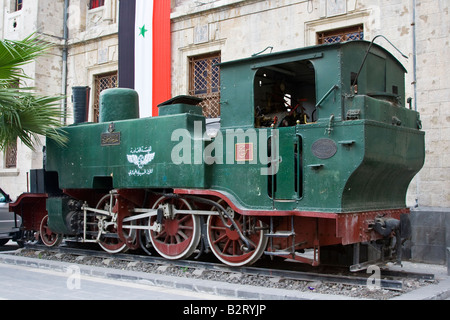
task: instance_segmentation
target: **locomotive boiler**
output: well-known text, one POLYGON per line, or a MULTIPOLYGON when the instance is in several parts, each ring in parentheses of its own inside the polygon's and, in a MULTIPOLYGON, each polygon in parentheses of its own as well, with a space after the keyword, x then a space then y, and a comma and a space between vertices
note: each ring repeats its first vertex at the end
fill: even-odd
POLYGON ((344 263, 358 269, 375 259, 401 258, 401 242, 408 237, 408 208, 405 202, 408 185, 424 163, 424 138, 419 114, 405 103, 405 69, 393 55, 379 45, 364 41, 354 41, 259 55, 220 64, 221 84, 220 118, 209 119, 203 116, 199 98, 187 96, 176 97, 160 105, 158 117, 140 118, 136 91, 120 88, 102 92, 99 123, 79 123, 63 128, 69 139, 65 148, 47 140, 45 172, 51 191, 22 195, 12 209, 22 216, 25 231, 35 230, 46 245, 56 247, 64 237, 82 242, 95 242, 110 253, 141 248, 146 251, 154 250, 166 259, 187 259, 196 252, 210 251, 222 262, 231 266, 251 265, 264 255, 288 258, 316 266, 322 263, 344 263))

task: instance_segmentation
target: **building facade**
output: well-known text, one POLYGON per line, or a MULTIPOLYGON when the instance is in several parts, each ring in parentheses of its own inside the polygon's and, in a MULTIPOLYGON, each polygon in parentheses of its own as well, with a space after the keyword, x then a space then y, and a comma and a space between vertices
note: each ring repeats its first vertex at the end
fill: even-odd
MULTIPOLYGON (((97 115, 99 94, 103 89, 117 86, 118 58, 118 0, 112 0, 0 0, 0 35, 1 39, 19 40, 35 33, 54 45, 53 49, 32 63, 24 67, 24 72, 32 78, 26 85, 34 87, 39 94, 53 96, 62 95, 67 97, 61 101, 61 108, 66 111, 64 122, 70 125, 73 121, 72 96, 72 87, 86 87, 90 106, 90 111, 87 116, 89 121, 95 121, 97 115)), ((30 179, 28 174, 31 169, 43 168, 43 154, 42 149, 46 139, 42 138, 35 151, 30 150, 18 142, 16 148, 10 148, 0 155, 0 181, 2 188, 14 198, 29 190, 30 179)))
MULTIPOLYGON (((389 50, 409 70, 406 79, 406 96, 412 98, 411 105, 421 113, 423 129, 426 133, 426 159, 424 167, 411 184, 406 203, 415 208, 412 216, 413 230, 412 256, 418 260, 445 262, 445 247, 450 247, 450 162, 446 159, 450 158, 450 83, 446 81, 450 63, 450 24, 448 0, 223 0, 171 0, 172 82, 172 96, 190 94, 205 97, 204 110, 205 116, 220 117, 220 71, 216 63, 247 57, 262 52, 275 52, 330 42, 362 39, 371 41, 378 35, 384 35, 396 48, 380 37, 375 41, 389 50)), ((95 121, 98 104, 98 94, 102 89, 115 86, 117 82, 118 54, 118 16, 119 0, 36 0, 30 1, 0 0, 3 13, 0 17, 1 38, 18 39, 37 31, 58 46, 51 53, 25 69, 35 80, 34 85, 45 94, 67 92, 68 124, 71 120, 70 90, 74 86, 86 86, 90 88, 89 121, 95 121), (64 40, 64 8, 68 1, 68 37, 64 40), (64 47, 68 49, 67 59, 63 58, 64 47)), ((0 180, 9 187, 9 192, 15 196, 26 190, 26 174, 30 168, 41 167, 42 153, 28 151, 18 144, 17 149, 17 163, 15 168, 5 166, 10 159, 4 154, 0 160, 0 180)))

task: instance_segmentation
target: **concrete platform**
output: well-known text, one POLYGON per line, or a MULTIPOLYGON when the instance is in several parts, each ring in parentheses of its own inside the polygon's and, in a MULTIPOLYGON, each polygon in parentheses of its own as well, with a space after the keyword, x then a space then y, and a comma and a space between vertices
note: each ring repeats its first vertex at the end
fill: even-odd
MULTIPOLYGON (((108 268, 81 265, 76 266, 82 276, 119 281, 152 287, 160 288, 181 290, 192 293, 192 297, 203 294, 207 297, 215 296, 218 300, 223 298, 253 300, 362 300, 340 295, 332 295, 283 289, 279 289, 233 284, 223 282, 185 278, 108 268)), ((429 285, 397 297, 392 300, 450 300, 450 278, 447 274, 446 266, 413 263, 405 262, 402 269, 415 272, 434 273, 439 283, 429 285)), ((68 263, 17 256, 3 252, 0 256, 0 263, 6 265, 50 270, 62 273, 69 277, 68 272, 74 265, 68 263)), ((146 297, 133 296, 123 297, 124 300, 137 299, 145 299, 146 297)), ((58 295, 54 297, 48 296, 48 299, 58 299, 62 296, 58 295)), ((185 294, 186 299, 190 299, 189 294, 185 294)), ((51 292, 51 288, 46 290, 51 292)))
POLYGON ((393 270, 402 270, 410 272, 425 273, 430 273, 435 274, 435 279, 440 282, 437 284, 432 284, 404 294, 391 300, 450 300, 450 277, 448 274, 447 266, 441 265, 421 263, 407 262, 403 262, 403 267, 395 266, 390 267, 393 270))

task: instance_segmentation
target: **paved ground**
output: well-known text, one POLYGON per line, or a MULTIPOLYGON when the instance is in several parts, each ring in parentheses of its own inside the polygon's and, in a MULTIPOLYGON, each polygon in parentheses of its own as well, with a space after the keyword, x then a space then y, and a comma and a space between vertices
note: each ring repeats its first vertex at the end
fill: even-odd
MULTIPOLYGON (((108 300, 114 299, 123 300, 203 300, 212 299, 216 300, 227 299, 266 300, 355 300, 344 296, 323 294, 290 290, 257 287, 245 285, 238 285, 213 281, 183 278, 129 271, 112 269, 27 258, 12 255, 7 252, 0 252, 0 299, 24 300, 89 300, 93 299, 108 300)), ((434 273, 440 282, 436 285, 429 285, 396 298, 402 300, 450 300, 450 278, 447 274, 447 268, 443 266, 411 263, 405 262, 404 269, 417 272, 434 273)), ((15 249, 5 247, 1 250, 15 249)))
POLYGON ((0 264, 0 300, 187 300, 216 300, 221 298, 216 295, 194 292, 180 289, 159 287, 132 281, 120 281, 113 279, 83 275, 79 273, 81 271, 75 266, 68 266, 66 272, 57 271, 38 268, 6 264, 0 264))

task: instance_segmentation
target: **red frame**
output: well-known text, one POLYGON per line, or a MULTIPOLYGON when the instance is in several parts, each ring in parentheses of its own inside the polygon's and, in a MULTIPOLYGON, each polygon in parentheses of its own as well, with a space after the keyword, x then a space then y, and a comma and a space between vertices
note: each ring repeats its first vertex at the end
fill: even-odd
POLYGON ((47 215, 46 202, 48 195, 46 194, 37 194, 27 193, 19 196, 15 203, 10 203, 9 207, 9 211, 21 216, 24 230, 30 230, 37 231, 40 229, 40 225, 43 219, 47 215))
MULTIPOLYGON (((401 215, 411 213, 408 208, 367 211, 363 212, 335 213, 291 210, 277 211, 275 216, 273 210, 251 210, 244 208, 238 208, 233 200, 228 195, 218 191, 198 189, 175 189, 174 193, 182 195, 195 195, 222 199, 236 212, 243 215, 258 217, 263 221, 270 224, 270 217, 277 217, 277 231, 290 231, 294 223, 295 238, 274 238, 271 242, 272 247, 268 247, 268 251, 278 251, 274 248, 292 248, 295 239, 295 251, 303 249, 314 249, 314 259, 294 255, 293 259, 316 266, 320 264, 320 247, 335 245, 346 245, 383 239, 383 237, 372 228, 375 219, 381 216, 385 219, 390 218, 400 220, 401 215)), ((46 206, 47 194, 22 194, 15 203, 10 203, 10 211, 22 216, 23 225, 25 230, 39 230, 40 223, 47 214, 46 206)), ((123 217, 129 215, 129 208, 138 205, 145 205, 142 201, 146 198, 144 190, 120 190, 118 195, 122 196, 119 212, 123 217)), ((87 199, 89 203, 96 203, 101 195, 89 190, 64 190, 64 193, 78 199, 87 199)), ((152 202, 154 198, 146 200, 152 202)))
MULTIPOLYGON (((379 210, 360 212, 338 213, 323 212, 301 211, 294 210, 288 211, 276 210, 276 216, 282 218, 279 227, 289 230, 291 217, 294 216, 294 226, 297 238, 299 236, 306 242, 299 249, 340 244, 346 245, 377 240, 384 238, 380 234, 374 231, 371 226, 377 217, 390 218, 400 220, 400 215, 411 213, 409 208, 379 210)), ((218 191, 207 190, 183 189, 175 189, 173 193, 206 196, 214 196, 222 199, 235 211, 243 215, 252 216, 258 216, 263 220, 267 217, 275 216, 274 211, 268 210, 263 211, 259 210, 250 210, 243 208, 238 208, 232 200, 226 195, 218 191)), ((280 244, 289 240, 284 239, 276 239, 280 244)), ((285 247, 289 247, 288 242, 285 247)))

